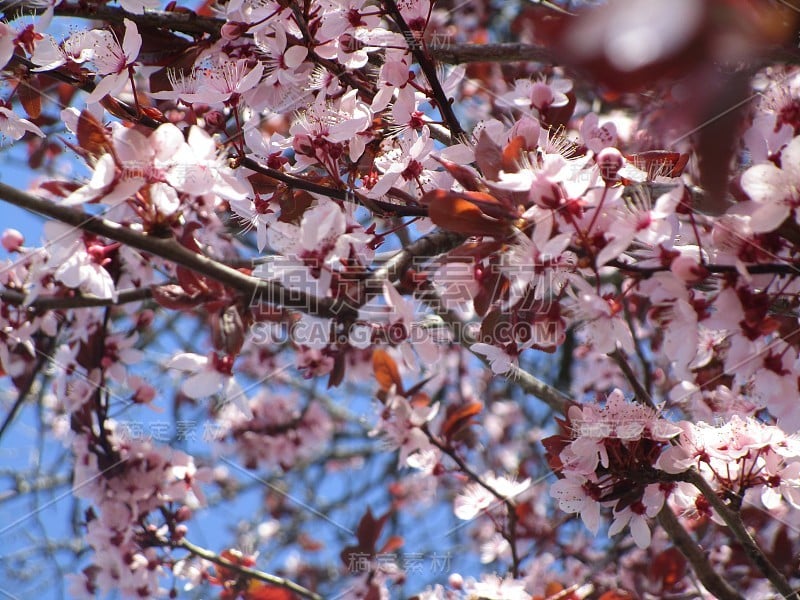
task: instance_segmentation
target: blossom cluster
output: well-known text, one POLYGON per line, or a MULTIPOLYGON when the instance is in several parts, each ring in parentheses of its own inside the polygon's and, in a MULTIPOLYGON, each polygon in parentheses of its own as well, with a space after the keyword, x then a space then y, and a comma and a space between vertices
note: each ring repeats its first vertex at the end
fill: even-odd
POLYGON ((668 501, 678 513, 692 518, 710 517, 724 526, 724 522, 714 510, 706 494, 681 475, 691 468, 709 483, 709 488, 721 497, 731 499, 740 504, 747 498, 758 498, 766 510, 779 510, 784 499, 790 508, 800 508, 800 457, 797 437, 756 419, 733 416, 730 420, 714 424, 684 421, 673 423, 662 417, 655 409, 626 401, 620 390, 613 390, 602 407, 592 404, 569 407, 562 434, 544 440, 550 462, 559 478, 549 491, 562 511, 578 514, 588 529, 596 534, 601 526, 601 508, 611 507, 613 518, 607 534, 613 535, 628 527, 637 546, 644 548, 651 544, 651 523, 668 501))
MULTIPOLYGON (((689 468, 695 468, 718 494, 753 503, 757 499, 766 510, 777 511, 787 505, 794 509, 800 509, 800 439, 796 434, 788 435, 778 427, 767 425, 751 417, 745 418, 734 415, 729 421, 715 426, 703 422, 693 423, 685 421, 680 422, 681 431, 675 446, 668 449, 657 461, 657 467, 669 473, 681 472, 689 468)), ((719 516, 714 514, 695 487, 682 486, 673 496, 676 506, 690 512, 706 512, 719 522, 719 516)))
POLYGON ((71 575, 71 592, 74 598, 94 598, 97 591, 105 595, 115 590, 129 597, 156 596, 165 592, 160 586, 160 578, 164 576, 166 562, 157 547, 159 538, 167 538, 177 543, 186 532, 186 526, 177 523, 188 520, 192 510, 199 507, 205 500, 198 483, 208 479, 208 470, 196 466, 191 456, 169 448, 156 446, 145 440, 118 440, 114 431, 115 422, 108 420, 104 442, 109 446, 101 452, 91 446, 86 437, 75 436, 72 445, 77 460, 73 486, 75 496, 92 502, 93 507, 86 512, 86 540, 95 553, 92 567, 77 575, 71 575), (162 516, 153 512, 168 508, 170 512, 167 522, 160 524, 162 516))
POLYGON ((224 406, 219 417, 221 439, 230 438, 233 453, 242 460, 245 467, 254 469, 259 466, 282 467, 286 472, 299 463, 312 459, 325 447, 333 431, 333 424, 327 411, 317 402, 311 402, 306 406, 301 406, 295 396, 276 396, 263 392, 249 402, 250 417, 245 416, 235 405, 224 406))
MULTIPOLYGON (((709 152, 702 132, 716 106, 702 93, 693 108, 680 99, 707 76, 725 90, 748 86, 717 74, 719 64, 738 64, 744 57, 720 49, 755 47, 789 18, 716 2, 674 2, 677 19, 649 0, 639 12, 619 0, 602 16, 554 26, 525 10, 513 29, 523 38, 557 36, 573 67, 592 66, 605 93, 592 97, 558 65, 447 65, 431 39, 482 40, 493 17, 489 3, 460 12, 423 0, 307 0, 233 0, 212 6, 216 19, 197 18, 184 30, 181 6, 151 14, 156 0, 121 0, 115 23, 55 34, 52 19, 88 9, 69 1, 46 2, 33 24, 0 23, 0 64, 13 90, 0 101, 0 135, 29 144, 30 164, 48 167, 35 189, 62 220, 44 225, 42 248, 28 245, 22 233, 9 228, 0 241, 10 257, 0 268, 0 370, 26 395, 45 355, 53 361, 48 418, 72 447, 76 495, 93 503, 85 521, 94 565, 74 580, 76 594, 117 589, 128 596, 161 595, 160 580, 182 570, 157 550, 180 540, 204 475, 188 454, 117 434, 112 416, 121 408, 201 407, 222 427, 221 449, 250 469, 298 469, 325 456, 347 429, 328 403, 272 388, 250 395, 245 380, 300 386, 282 371, 294 369, 306 379, 327 377, 329 387, 381 384, 376 416, 360 429, 396 455, 397 480, 386 486, 394 507, 407 508, 447 493, 452 515, 473 525, 483 564, 509 562, 513 576, 454 577, 419 597, 584 597, 579 586, 546 592, 533 575, 551 566, 534 542, 586 564, 592 557, 564 546, 550 518, 553 503, 598 534, 604 509, 611 509, 610 536, 629 529, 641 563, 664 542, 651 525, 661 510, 726 523, 688 475, 698 475, 731 510, 752 502, 772 511, 800 508, 800 421, 798 230, 800 226, 800 68, 762 68, 737 106, 743 114, 728 154, 709 152), (515 425, 537 415, 485 380, 466 382, 474 364, 468 352, 565 412, 560 433, 543 440, 556 480, 547 499, 533 446, 548 434, 546 423, 522 434, 515 425), (195 349, 168 346, 169 356, 148 355, 149 328, 177 313, 198 323, 195 349), (558 359, 559 385, 576 401, 564 408, 559 390, 538 386, 532 373, 551 356, 558 359), (661 410, 626 401, 621 389, 637 377, 661 410), (146 368, 175 375, 175 397, 163 393, 146 368), (520 543, 542 555, 521 570, 520 543), (441 340, 425 334, 433 326, 450 328, 441 340), (671 84, 652 80, 664 65, 671 84), (729 23, 761 23, 746 33, 729 23), (620 37, 615 22, 627 23, 632 33, 620 37), (631 94, 643 80, 656 91, 631 94), (89 177, 72 172, 79 159, 89 177), (699 53, 709 65, 692 70, 699 53)), ((374 570, 353 585, 365 597, 385 597, 402 572, 374 570)), ((550 570, 566 572, 566 558, 550 570)), ((589 570, 574 568, 576 582, 589 570)))

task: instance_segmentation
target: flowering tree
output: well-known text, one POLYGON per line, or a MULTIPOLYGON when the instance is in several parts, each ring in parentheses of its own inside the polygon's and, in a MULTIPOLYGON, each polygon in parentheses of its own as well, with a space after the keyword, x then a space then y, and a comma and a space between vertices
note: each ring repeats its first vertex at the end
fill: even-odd
POLYGON ((19 580, 42 593, 64 574, 69 597, 328 598, 500 599, 796 598, 800 575, 800 228, 800 72, 796 45, 800 11, 793 0, 616 0, 601 2, 460 3, 448 0, 231 0, 194 9, 149 0, 4 2, 0 36, 0 63, 4 76, 0 130, 37 175, 30 191, 0 183, 0 199, 45 217, 42 246, 10 227, 3 234, 0 370, 5 388, 0 444, 19 445, 29 427, 35 458, 10 462, 0 502, 21 507, 0 535, 27 533, 25 545, 7 542, 3 581, 19 580), (71 503, 71 512, 38 520, 54 506, 71 503), (62 533, 55 517, 72 522, 62 533))

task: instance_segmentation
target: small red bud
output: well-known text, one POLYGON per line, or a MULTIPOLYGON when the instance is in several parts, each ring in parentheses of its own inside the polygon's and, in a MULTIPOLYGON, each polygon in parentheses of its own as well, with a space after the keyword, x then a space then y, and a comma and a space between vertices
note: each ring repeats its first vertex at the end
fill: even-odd
POLYGON ((620 151, 615 148, 608 147, 601 150, 596 157, 596 164, 600 170, 601 176, 606 183, 618 181, 618 173, 624 164, 624 160, 620 151))
POLYGON ((183 522, 188 520, 192 517, 192 512, 190 508, 186 506, 182 506, 175 512, 175 520, 178 522, 183 522))

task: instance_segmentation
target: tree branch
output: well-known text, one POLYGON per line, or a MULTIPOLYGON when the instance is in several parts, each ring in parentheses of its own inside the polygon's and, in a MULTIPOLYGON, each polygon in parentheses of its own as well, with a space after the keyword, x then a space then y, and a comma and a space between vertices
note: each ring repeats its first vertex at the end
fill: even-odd
MULTIPOLYGON (((152 298, 152 291, 150 287, 125 290, 119 292, 116 300, 109 298, 101 298, 86 294, 71 296, 39 296, 29 304, 28 308, 36 310, 62 310, 80 308, 115 306, 146 300, 152 298)), ((1 290, 0 295, 0 300, 11 305, 22 305, 26 299, 26 295, 15 290, 1 290)))
POLYGON ((381 200, 368 198, 357 192, 326 186, 305 180, 299 177, 270 168, 262 165, 250 157, 244 157, 240 162, 241 166, 281 182, 290 188, 303 190, 312 193, 321 195, 344 202, 354 202, 376 212, 385 213, 390 213, 397 216, 428 216, 428 207, 420 205, 418 206, 398 204, 381 200))
POLYGON ((430 260, 459 246, 466 239, 462 235, 438 229, 420 238, 396 253, 379 268, 360 282, 357 290, 348 299, 357 308, 363 306, 370 298, 369 293, 381 290, 384 281, 395 282, 401 279, 416 259, 425 259, 430 260))
MULTIPOLYGON (((121 25, 126 18, 146 29, 167 29, 193 35, 207 34, 216 39, 220 36, 220 29, 227 20, 197 15, 194 11, 183 12, 173 11, 155 11, 147 10, 142 14, 136 14, 130 13, 119 7, 100 6, 81 3, 77 4, 62 3, 55 8, 55 16, 102 20, 121 25)), ((22 16, 20 12, 9 16, 10 19, 22 16)), ((24 14, 29 15, 31 10, 25 7, 24 14)))
POLYGON ((706 551, 695 542, 676 517, 669 506, 665 504, 658 516, 659 523, 664 529, 675 546, 692 566, 695 573, 707 590, 722 600, 743 600, 743 596, 737 593, 723 577, 716 572, 708 561, 706 551))
POLYGON ((322 596, 288 579, 236 564, 226 559, 211 551, 195 545, 184 538, 175 544, 175 546, 186 550, 192 554, 213 563, 235 571, 254 579, 287 589, 303 597, 312 600, 323 600, 322 596))
POLYGON ((639 402, 655 409, 655 405, 651 396, 647 389, 641 384, 626 357, 621 350, 617 349, 607 355, 619 366, 619 367, 626 379, 633 389, 639 402))
POLYGON ((484 62, 535 62, 550 63, 557 62, 554 53, 546 48, 529 44, 519 43, 502 43, 484 44, 446 43, 439 45, 435 43, 429 46, 430 54, 441 63, 454 64, 484 62))
POLYGON ((453 110, 452 104, 445 94, 436 72, 435 63, 423 49, 421 40, 417 39, 415 33, 411 30, 397 6, 395 0, 382 0, 381 4, 403 34, 414 57, 428 81, 440 113, 447 124, 453 139, 457 141, 465 134, 453 110))
MULTIPOLYGON (((798 594, 762 551, 744 526, 738 513, 730 509, 719 497, 704 478, 693 468, 683 474, 683 479, 696 487, 728 526, 735 539, 743 546, 745 553, 756 568, 760 570, 786 599, 800 600, 798 594)), ((653 403, 648 393, 637 379, 625 356, 618 350, 608 354, 620 367, 629 383, 640 397, 640 400, 652 407, 653 403)), ((697 565, 700 570, 710 569, 705 554, 699 554, 693 553, 694 558, 702 561, 697 565)), ((676 519, 674 524, 670 524, 671 528, 682 527, 676 519)), ((690 563, 695 566, 693 559, 690 563)))
MULTIPOLYGON (((471 351, 471 346, 478 342, 473 332, 478 327, 471 327, 472 324, 464 322, 455 312, 444 307, 441 300, 431 285, 422 285, 420 300, 432 308, 447 325, 457 342, 488 366, 490 361, 484 356, 471 351)), ((554 387, 542 381, 531 374, 516 366, 512 365, 504 375, 506 379, 517 385, 524 391, 538 398, 559 414, 565 414, 567 405, 574 400, 554 387)))
POLYGON ((236 290, 252 299, 303 311, 313 315, 328 318, 357 318, 357 312, 345 305, 337 305, 335 309, 332 301, 303 293, 298 290, 288 290, 280 284, 250 276, 222 264, 206 256, 190 251, 172 238, 157 238, 131 230, 116 223, 56 204, 0 183, 0 198, 28 211, 40 214, 78 228, 119 242, 187 268, 236 290))
MULTIPOLYGON (((756 274, 796 275, 800 274, 800 263, 787 262, 782 264, 776 263, 745 264, 744 266, 748 273, 756 274)), ((643 267, 633 264, 627 264, 616 259, 611 259, 607 264, 620 270, 638 274, 649 275, 659 272, 670 271, 670 266, 643 267)), ((706 264, 703 267, 711 273, 721 274, 730 273, 739 273, 738 267, 731 265, 706 264)))
POLYGON ((797 591, 793 589, 786 579, 763 552, 744 525, 738 513, 727 506, 697 470, 691 469, 684 474, 684 479, 696 487, 729 528, 734 537, 742 546, 748 558, 754 566, 764 574, 785 599, 800 600, 800 596, 797 591))

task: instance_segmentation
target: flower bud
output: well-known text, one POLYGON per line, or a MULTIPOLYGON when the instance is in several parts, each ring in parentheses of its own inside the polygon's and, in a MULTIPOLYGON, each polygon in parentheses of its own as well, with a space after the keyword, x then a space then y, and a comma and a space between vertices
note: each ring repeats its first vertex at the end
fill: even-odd
POLYGON ((618 173, 624 164, 624 160, 622 154, 618 149, 612 147, 603 148, 596 156, 596 164, 600 170, 601 176, 606 183, 618 181, 618 173))
POLYGON ((183 522, 188 520, 192 517, 192 512, 190 508, 186 506, 182 506, 175 512, 175 520, 178 522, 183 522))
POLYGON ((210 110, 203 115, 207 130, 211 133, 215 133, 224 131, 226 121, 226 117, 221 111, 215 110, 210 110))
POLYGON ((552 90, 549 85, 540 81, 534 83, 531 89, 531 105, 540 110, 545 109, 551 105, 555 98, 552 90))
POLYGON ((3 231, 1 241, 5 250, 9 252, 15 252, 20 249, 24 242, 24 236, 18 230, 9 228, 3 231))
POLYGON ((463 588, 463 576, 457 573, 452 573, 448 578, 448 582, 449 586, 455 590, 459 590, 463 588))
POLYGON ((525 116, 518 120, 511 129, 510 138, 522 137, 525 141, 525 146, 527 150, 534 150, 538 145, 541 126, 537 120, 525 116))
POLYGON ((188 532, 187 526, 183 525, 179 525, 174 528, 172 537, 175 542, 179 541, 185 537, 188 532))
POLYGON ((246 33, 249 27, 248 23, 230 21, 225 23, 220 30, 220 34, 223 39, 230 41, 236 40, 246 33))

